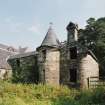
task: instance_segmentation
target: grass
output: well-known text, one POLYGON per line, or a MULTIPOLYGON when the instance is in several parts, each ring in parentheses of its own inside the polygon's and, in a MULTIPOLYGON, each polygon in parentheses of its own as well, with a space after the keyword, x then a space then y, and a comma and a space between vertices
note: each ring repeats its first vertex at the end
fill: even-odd
POLYGON ((0 81, 0 105, 105 105, 105 90, 104 88, 100 88, 89 90, 82 90, 70 89, 65 86, 54 86, 46 85, 38 84, 40 85, 30 84, 15 84, 8 82, 0 81))

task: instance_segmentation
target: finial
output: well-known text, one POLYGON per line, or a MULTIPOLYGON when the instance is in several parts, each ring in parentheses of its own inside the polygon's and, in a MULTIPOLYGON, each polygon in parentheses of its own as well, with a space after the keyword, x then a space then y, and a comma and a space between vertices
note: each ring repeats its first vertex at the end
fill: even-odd
POLYGON ((53 25, 53 23, 52 22, 49 23, 50 27, 51 29, 53 25))

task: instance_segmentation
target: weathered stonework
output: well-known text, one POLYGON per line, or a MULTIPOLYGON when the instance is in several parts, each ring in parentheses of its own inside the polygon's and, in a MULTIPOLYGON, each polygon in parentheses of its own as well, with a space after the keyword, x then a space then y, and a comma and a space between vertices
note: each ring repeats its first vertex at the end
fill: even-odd
POLYGON ((60 54, 59 50, 58 50, 54 48, 50 48, 44 49, 43 48, 39 50, 38 63, 39 70, 40 76, 40 82, 50 84, 57 84, 55 85, 59 84, 59 79, 60 81, 59 77, 60 78, 59 76, 60 68, 59 64, 61 63, 59 63, 60 59, 60 54), (46 50, 46 56, 44 59, 43 50, 46 50))
POLYGON ((13 80, 15 82, 27 82, 28 83, 33 82, 38 83, 39 79, 38 81, 39 76, 38 78, 38 73, 37 69, 38 71, 37 62, 37 58, 34 52, 32 55, 26 56, 24 58, 24 55, 20 56, 22 57, 16 56, 14 60, 14 58, 8 60, 9 63, 12 67, 13 74, 12 72, 13 80), (18 78, 17 79, 17 80, 14 79, 18 78))
POLYGON ((2 69, 0 69, 0 79, 5 80, 9 78, 11 78, 12 72, 12 70, 2 69))
POLYGON ((69 81, 70 77, 69 73, 70 75, 68 68, 69 62, 67 50, 67 43, 65 42, 64 44, 63 42, 60 50, 60 83, 63 84, 67 84, 69 81))
POLYGON ((99 69, 97 61, 93 53, 87 49, 87 48, 82 45, 79 44, 78 39, 78 27, 74 23, 70 23, 67 27, 68 34, 67 41, 63 42, 65 43, 60 43, 56 37, 55 33, 54 33, 52 28, 50 27, 41 45, 36 50, 36 52, 27 54, 26 53, 22 55, 21 54, 16 56, 10 57, 8 61, 12 68, 14 78, 15 77, 17 76, 17 78, 24 82, 31 82, 47 84, 56 85, 64 84, 65 85, 86 88, 88 87, 88 80, 86 80, 90 77, 95 76, 99 77, 99 69))
POLYGON ((82 57, 80 61, 79 62, 79 66, 80 76, 79 74, 80 78, 81 86, 83 88, 88 88, 88 78, 91 77, 99 77, 99 66, 97 62, 93 59, 91 55, 87 54, 83 57, 82 57))

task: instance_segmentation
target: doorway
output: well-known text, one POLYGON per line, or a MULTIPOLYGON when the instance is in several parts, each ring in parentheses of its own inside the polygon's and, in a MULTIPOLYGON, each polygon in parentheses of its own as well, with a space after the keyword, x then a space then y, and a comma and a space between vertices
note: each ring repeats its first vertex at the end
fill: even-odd
POLYGON ((77 59, 77 48, 76 47, 72 47, 71 49, 70 47, 70 59, 77 59))
POLYGON ((71 69, 70 70, 70 82, 77 82, 77 69, 75 68, 71 69))

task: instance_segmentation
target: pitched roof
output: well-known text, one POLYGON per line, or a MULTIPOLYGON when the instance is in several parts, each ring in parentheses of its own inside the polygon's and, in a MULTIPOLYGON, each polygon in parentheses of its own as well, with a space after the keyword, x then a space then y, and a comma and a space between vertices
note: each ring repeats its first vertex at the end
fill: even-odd
POLYGON ((98 60, 94 53, 90 50, 88 50, 88 52, 98 63, 98 60))
POLYGON ((50 26, 46 35, 41 45, 41 46, 45 46, 58 47, 60 43, 56 36, 56 35, 52 27, 50 26))
POLYGON ((33 55, 36 55, 38 53, 34 51, 31 52, 23 53, 22 53, 9 56, 8 60, 12 59, 21 58, 33 55))

